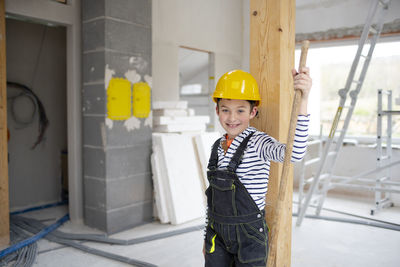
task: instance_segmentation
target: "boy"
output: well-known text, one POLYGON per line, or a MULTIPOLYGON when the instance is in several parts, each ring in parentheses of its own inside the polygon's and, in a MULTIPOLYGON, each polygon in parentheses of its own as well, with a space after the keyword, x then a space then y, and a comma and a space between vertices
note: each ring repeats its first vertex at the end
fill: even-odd
MULTIPOLYGON (((285 145, 280 143, 273 138, 249 125, 250 120, 256 116, 261 99, 259 94, 257 82, 249 73, 239 70, 234 70, 223 75, 218 82, 212 98, 217 103, 216 110, 220 122, 226 133, 221 139, 217 140, 213 146, 208 168, 208 179, 211 185, 206 189, 207 201, 207 223, 203 253, 205 254, 205 266, 223 267, 228 266, 266 266, 268 246, 268 229, 264 217, 265 197, 268 185, 270 161, 284 162, 285 145)), ((312 84, 308 68, 301 68, 299 73, 292 69, 294 88, 302 91, 302 95, 293 148, 292 161, 300 161, 305 154, 309 119, 307 112, 308 97, 312 84)))

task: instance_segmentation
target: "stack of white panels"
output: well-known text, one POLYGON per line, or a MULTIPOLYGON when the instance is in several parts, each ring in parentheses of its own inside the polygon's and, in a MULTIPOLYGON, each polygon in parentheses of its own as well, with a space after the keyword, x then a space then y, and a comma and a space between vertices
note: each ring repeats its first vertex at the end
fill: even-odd
POLYGON ((187 101, 161 101, 153 103, 153 132, 163 132, 167 133, 180 132, 204 132, 206 129, 206 125, 210 120, 209 116, 194 116, 194 109, 187 109, 187 101))
POLYGON ((178 134, 165 134, 153 133, 153 162, 152 166, 155 191, 155 195, 156 207, 160 221, 164 223, 169 222, 172 224, 180 224, 198 218, 205 216, 204 193, 203 187, 201 181, 201 173, 193 144, 192 135, 178 134))
POLYGON ((209 160, 211 154, 212 146, 215 142, 215 141, 222 136, 219 132, 207 132, 205 133, 199 134, 195 136, 194 137, 195 146, 196 148, 200 166, 200 168, 202 172, 202 182, 204 192, 205 190, 208 186, 209 185, 207 177, 207 168, 209 160))

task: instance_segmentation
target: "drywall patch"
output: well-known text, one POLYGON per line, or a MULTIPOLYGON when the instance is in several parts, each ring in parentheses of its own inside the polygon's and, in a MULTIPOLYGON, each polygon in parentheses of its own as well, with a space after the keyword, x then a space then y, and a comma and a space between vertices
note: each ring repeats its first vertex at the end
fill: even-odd
POLYGON ((108 85, 113 76, 114 74, 115 76, 115 70, 110 69, 108 63, 105 67, 105 91, 106 89, 107 91, 108 85))
POLYGON ((152 77, 148 75, 145 75, 144 78, 145 82, 152 88, 152 77))
POLYGON ((106 118, 105 121, 105 125, 111 130, 113 127, 113 120, 109 119, 111 118, 106 118))
POLYGON ((127 79, 132 83, 134 84, 135 83, 139 82, 141 80, 141 76, 135 71, 137 70, 128 70, 125 74, 126 79, 127 79))
POLYGON ((150 126, 148 127, 152 128, 153 124, 152 112, 150 112, 148 117, 146 118, 144 122, 144 126, 150 126))
POLYGON ((141 124, 140 120, 137 118, 132 116, 131 118, 127 119, 124 123, 124 125, 128 131, 134 130, 135 129, 139 129, 141 124))

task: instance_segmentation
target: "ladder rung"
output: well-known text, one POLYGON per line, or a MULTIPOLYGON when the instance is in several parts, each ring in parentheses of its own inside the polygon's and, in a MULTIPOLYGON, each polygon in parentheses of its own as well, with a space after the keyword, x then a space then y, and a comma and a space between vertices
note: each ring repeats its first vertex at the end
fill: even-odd
POLYGON ((320 161, 320 159, 318 156, 317 158, 311 159, 307 161, 305 161, 304 165, 307 166, 311 165, 320 161))
POLYGON ((389 179, 389 177, 385 176, 383 177, 379 178, 378 177, 377 182, 382 182, 389 179))
POLYGON ((361 57, 366 59, 371 58, 367 55, 360 55, 361 57))
MULTIPOLYGON (((324 180, 328 177, 329 177, 329 174, 327 173, 323 174, 321 174, 319 178, 319 181, 323 181, 324 180)), ((306 179, 304 183, 309 184, 310 184, 314 181, 315 177, 313 176, 311 177, 307 179, 306 179)))
POLYGON ((369 30, 369 32, 373 34, 377 34, 378 32, 372 25, 369 30))
POLYGON ((361 84, 361 81, 357 80, 353 80, 353 83, 360 84, 361 84))
POLYGON ((379 159, 380 161, 390 159, 390 157, 386 155, 387 156, 384 156, 378 157, 378 161, 379 159))
POLYGON ((336 151, 332 151, 330 152, 329 152, 327 156, 330 157, 328 156, 333 156, 337 154, 337 152, 336 151))

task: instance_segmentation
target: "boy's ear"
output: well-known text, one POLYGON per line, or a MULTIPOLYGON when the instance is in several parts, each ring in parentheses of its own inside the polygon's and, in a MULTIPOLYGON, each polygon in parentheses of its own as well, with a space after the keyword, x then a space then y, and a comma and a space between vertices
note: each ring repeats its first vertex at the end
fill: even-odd
POLYGON ((250 113, 250 119, 252 119, 257 115, 258 111, 257 105, 256 107, 255 105, 250 113))
POLYGON ((216 114, 219 115, 219 109, 217 104, 216 107, 216 114))

